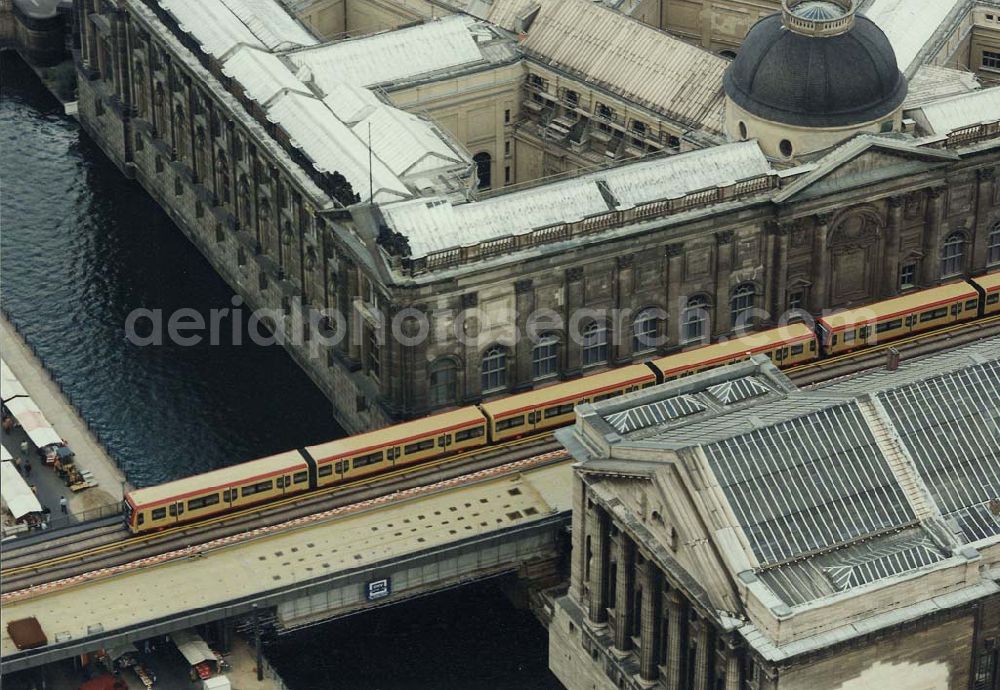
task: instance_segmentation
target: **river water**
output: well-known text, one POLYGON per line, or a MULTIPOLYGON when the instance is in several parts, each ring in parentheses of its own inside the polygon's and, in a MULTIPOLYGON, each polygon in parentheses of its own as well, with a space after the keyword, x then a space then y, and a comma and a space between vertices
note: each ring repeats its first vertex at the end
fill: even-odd
MULTIPOLYGON (((138 347, 125 340, 125 319, 133 309, 194 309, 206 315, 211 309, 232 307, 233 293, 138 183, 127 181, 42 87, 33 72, 8 52, 0 56, 0 298, 7 313, 135 485, 143 486, 342 436, 326 399, 280 347, 255 346, 244 334, 238 347, 223 328, 220 345, 138 347)), ((318 688, 553 689, 561 687, 548 670, 545 632, 528 612, 517 610, 490 583, 461 589, 325 625, 282 638, 266 652, 293 690, 318 688)))

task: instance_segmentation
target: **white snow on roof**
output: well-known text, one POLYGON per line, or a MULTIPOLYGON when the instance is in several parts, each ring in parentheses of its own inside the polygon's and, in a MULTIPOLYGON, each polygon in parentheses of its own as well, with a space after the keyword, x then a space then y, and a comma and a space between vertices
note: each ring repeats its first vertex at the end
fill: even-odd
POLYGON ((1000 88, 990 88, 967 94, 927 104, 920 108, 927 125, 936 135, 945 135, 957 129, 986 122, 994 122, 1000 120, 1000 88))
POLYGON ((300 46, 316 45, 317 40, 313 37, 274 0, 157 0, 160 6, 174 17, 181 29, 187 32, 211 55, 221 59, 237 45, 242 44, 272 50, 285 50, 300 46))
POLYGON ((667 198, 772 172, 769 164, 755 141, 720 146, 675 156, 661 158, 588 174, 575 179, 509 193, 483 200, 454 205, 442 199, 421 199, 380 206, 388 225, 408 238, 412 257, 419 258, 433 252, 459 246, 470 246, 493 238, 523 234, 535 229, 563 222, 571 222, 612 210, 597 184, 601 180, 619 203, 618 209, 628 209, 638 204, 667 198))
POLYGON ((879 26, 887 36, 896 54, 900 71, 907 73, 920 51, 931 39, 938 30, 949 13, 964 0, 874 0, 864 14, 879 26))
POLYGON ((308 67, 313 73, 316 85, 325 92, 330 93, 329 83, 345 82, 365 86, 376 85, 484 60, 471 30, 475 20, 468 16, 453 15, 411 27, 325 45, 288 55, 296 65, 308 67))
POLYGON ((378 107, 383 104, 374 93, 365 88, 341 82, 335 85, 331 83, 330 95, 324 97, 323 101, 343 122, 352 124, 362 119, 374 108, 378 107))
POLYGON ((222 73, 240 83, 249 97, 259 103, 264 104, 285 88, 309 94, 308 88, 290 72, 278 56, 255 48, 241 47, 223 64, 222 73))
POLYGON ((909 83, 908 93, 903 106, 906 111, 939 99, 965 94, 980 89, 981 85, 974 72, 928 64, 920 66, 909 83))
MULTIPOLYGON (((337 171, 344 176, 364 202, 369 199, 369 155, 367 146, 318 99, 289 91, 275 98, 268 108, 268 116, 286 131, 298 148, 321 170, 332 173, 337 171)), ((379 158, 373 158, 371 172, 375 201, 389 201, 412 197, 406 186, 379 158)))
POLYGON ((357 136, 363 140, 367 138, 370 125, 372 136, 371 143, 373 152, 398 176, 427 173, 447 167, 464 166, 465 162, 448 144, 431 124, 414 115, 384 105, 372 109, 365 118, 353 125, 352 129, 357 136))

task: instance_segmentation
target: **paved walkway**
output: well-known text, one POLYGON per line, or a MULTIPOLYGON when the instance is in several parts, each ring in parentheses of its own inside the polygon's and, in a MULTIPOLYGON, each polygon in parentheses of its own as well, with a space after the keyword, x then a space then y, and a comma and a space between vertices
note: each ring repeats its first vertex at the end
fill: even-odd
MULTIPOLYGON (((83 513, 103 505, 121 501, 125 478, 103 447, 99 444, 42 365, 8 321, 0 314, 0 355, 56 431, 73 450, 77 467, 92 473, 99 486, 73 494, 67 488, 64 492, 69 502, 69 511, 76 513, 83 513)), ((42 466, 38 461, 31 446, 33 471, 31 480, 39 481, 40 494, 42 489, 38 476, 47 473, 54 476, 50 469, 42 466)), ((11 453, 18 454, 23 432, 15 431, 6 442, 11 453)), ((49 490, 46 486, 46 495, 40 496, 50 508, 54 517, 59 514, 58 496, 49 496, 49 490)))

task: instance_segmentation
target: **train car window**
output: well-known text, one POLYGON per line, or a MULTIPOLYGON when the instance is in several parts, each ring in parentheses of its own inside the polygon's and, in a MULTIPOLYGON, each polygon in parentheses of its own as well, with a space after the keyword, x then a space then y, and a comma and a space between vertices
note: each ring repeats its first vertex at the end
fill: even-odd
POLYGON ((845 331, 843 334, 843 341, 845 344, 854 341, 856 337, 856 333, 852 330, 853 331, 845 331))
POLYGON ((881 333, 892 330, 895 330, 902 327, 903 323, 903 319, 894 319, 896 320, 881 323, 876 325, 876 333, 881 333))
POLYGON ((496 430, 503 430, 523 425, 525 421, 525 415, 519 415, 507 419, 498 421, 496 424, 496 430))
POLYGON ((219 503, 219 494, 213 494, 208 496, 189 500, 187 504, 188 510, 194 510, 213 505, 219 503))
POLYGON ((223 495, 223 499, 226 503, 231 502, 232 498, 232 494, 231 490, 228 489, 224 491, 223 495))
MULTIPOLYGON (((329 464, 323 466, 319 468, 318 472, 318 476, 328 476, 334 473, 334 465, 329 464)), ((337 467, 337 472, 340 473, 342 472, 342 462, 336 463, 337 467)))
POLYGON ((389 460, 394 460, 401 456, 401 450, 397 447, 392 447, 387 450, 387 456, 389 460))
POLYGON ((813 353, 816 349, 816 343, 814 340, 809 342, 809 350, 813 353))
POLYGON ((158 520, 162 519, 166 516, 166 512, 167 512, 165 507, 161 507, 153 510, 151 516, 153 520, 158 520))
POLYGON ((383 460, 383 454, 380 450, 379 452, 357 457, 352 459, 352 467, 355 469, 380 462, 383 460))
POLYGON ((404 446, 404 454, 410 454, 420 452, 434 447, 434 440, 430 439, 426 440, 404 446))
POLYGON ((596 402, 612 398, 622 394, 622 391, 619 390, 594 396, 593 400, 596 402))
POLYGON ((172 516, 176 517, 178 513, 178 508, 177 504, 171 504, 169 507, 169 512, 170 516, 172 516))
POLYGON ((454 436, 456 441, 462 441, 483 436, 484 434, 484 427, 476 427, 476 428, 457 431, 454 436))
POLYGON ((945 307, 926 312, 920 313, 919 320, 921 323, 937 319, 946 316, 949 310, 945 307))
POLYGON ((641 388, 644 389, 654 386, 656 384, 655 380, 641 385, 641 388))
POLYGON ((965 310, 973 310, 977 308, 978 304, 978 299, 972 299, 965 302, 965 310))
POLYGON ((804 345, 800 344, 791 346, 791 354, 794 355, 802 354, 804 351, 804 345))
POLYGON ((544 417, 547 418, 564 415, 572 412, 574 408, 574 404, 570 403, 562 405, 550 407, 544 410, 544 417))
POLYGON ((838 336, 837 335, 833 335, 831 341, 831 345, 837 345, 838 340, 838 336))
POLYGON ((267 481, 256 484, 256 490, 259 492, 270 491, 273 487, 273 483, 271 480, 267 480, 267 481))
POLYGON ((1000 292, 994 293, 987 296, 986 303, 989 304, 995 304, 1000 301, 1000 292))
POLYGON ((293 483, 297 484, 300 483, 306 482, 308 478, 308 474, 305 470, 301 472, 298 472, 293 475, 293 483))
POLYGON ((139 513, 137 519, 137 525, 142 525, 144 522, 144 513, 139 513))
POLYGON ((278 489, 279 488, 284 488, 285 486, 285 478, 283 477, 278 477, 276 481, 278 489))
POLYGON ((273 488, 273 484, 272 479, 253 485, 242 487, 241 494, 244 497, 258 493, 268 491, 273 488))

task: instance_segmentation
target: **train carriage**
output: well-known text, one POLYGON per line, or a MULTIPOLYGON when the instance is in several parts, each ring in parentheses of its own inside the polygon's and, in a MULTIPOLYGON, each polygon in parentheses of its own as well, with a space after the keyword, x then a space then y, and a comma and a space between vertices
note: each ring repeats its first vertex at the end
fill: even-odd
POLYGON ((276 455, 129 492, 124 498, 125 519, 132 532, 142 532, 199 520, 233 509, 270 501, 280 497, 306 491, 310 488, 308 463, 298 451, 288 451, 276 455))
POLYGON ((584 377, 579 379, 481 404, 480 408, 489 420, 491 441, 496 442, 571 423, 574 418, 574 408, 577 404, 602 400, 655 384, 657 378, 646 365, 638 364, 584 377))
POLYGON ((810 362, 818 358, 816 335, 804 323, 794 323, 783 326, 671 355, 652 361, 651 365, 660 372, 664 382, 687 376, 716 367, 748 360, 752 355, 765 354, 779 367, 793 366, 810 362))
POLYGON ((1000 272, 996 272, 974 278, 970 281, 976 286, 980 294, 983 315, 995 314, 1000 313, 1000 272))
POLYGON ((306 452, 314 458, 317 464, 317 486, 326 486, 357 479, 487 444, 486 419, 474 406, 465 408, 399 424, 306 448, 306 452))
POLYGON ((978 316, 979 296, 975 288, 967 282, 959 282, 916 292, 856 309, 847 310, 823 317, 818 322, 821 345, 825 354, 836 354, 870 346, 956 322, 974 319, 978 316))

